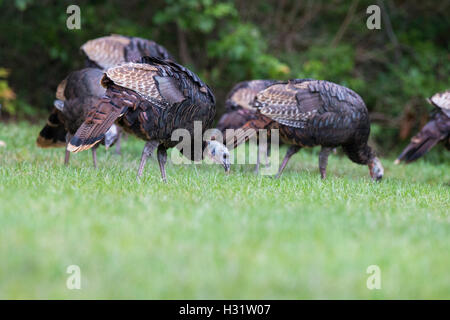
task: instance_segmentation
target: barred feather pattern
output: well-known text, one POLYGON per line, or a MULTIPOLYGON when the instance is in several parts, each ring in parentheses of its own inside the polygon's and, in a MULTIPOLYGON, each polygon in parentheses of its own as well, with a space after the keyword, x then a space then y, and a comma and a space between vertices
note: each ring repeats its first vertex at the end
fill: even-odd
POLYGON ((105 100, 95 108, 70 142, 70 150, 75 152, 87 149, 93 146, 104 133, 108 126, 115 121, 126 131, 135 135, 144 140, 157 140, 167 148, 175 146, 178 142, 171 140, 172 132, 177 129, 187 129, 193 137, 194 121, 201 121, 203 130, 210 128, 215 112, 215 101, 214 96, 208 86, 201 81, 196 75, 184 67, 173 62, 150 57, 144 57, 141 63, 128 63, 108 69, 102 81, 103 86, 107 87, 105 100))
POLYGON ((251 121, 244 126, 250 126, 256 129, 269 128, 278 128, 282 142, 303 147, 312 147, 318 145, 329 147, 343 146, 344 150, 352 161, 362 164, 366 164, 376 156, 367 144, 370 131, 370 126, 367 108, 359 95, 347 88, 327 81, 308 79, 295 79, 284 82, 278 82, 259 92, 255 97, 254 105, 259 111, 258 115, 259 121, 251 121))
MULTIPOLYGON (((237 129, 241 127, 250 120, 255 120, 258 118, 257 111, 253 106, 253 101, 255 100, 257 93, 276 83, 274 80, 253 80, 241 82, 235 85, 228 94, 226 100, 225 104, 227 112, 220 118, 217 127, 225 135, 227 129, 237 129)), ((228 137, 224 137, 226 141, 228 137)))
POLYGON ((120 35, 111 35, 109 36, 103 37, 91 40, 85 43, 81 48, 82 51, 86 56, 88 60, 88 66, 93 67, 97 67, 101 69, 107 69, 122 63, 139 61, 144 56, 154 56, 163 59, 173 59, 169 52, 162 46, 153 41, 136 37, 128 37, 120 35))
POLYGON ((227 112, 233 111, 239 109, 246 109, 253 110, 253 102, 255 98, 257 93, 264 89, 273 84, 277 82, 273 80, 252 80, 248 81, 241 82, 235 85, 227 95, 225 104, 227 112))

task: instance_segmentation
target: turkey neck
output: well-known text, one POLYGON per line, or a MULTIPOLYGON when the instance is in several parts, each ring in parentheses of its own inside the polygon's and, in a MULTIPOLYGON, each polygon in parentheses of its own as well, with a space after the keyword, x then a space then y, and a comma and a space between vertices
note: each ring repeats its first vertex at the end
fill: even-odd
POLYGON ((374 158, 376 157, 375 153, 370 146, 367 145, 367 143, 363 143, 359 145, 357 144, 352 144, 342 145, 343 150, 352 161, 359 164, 367 164, 371 163, 374 158))

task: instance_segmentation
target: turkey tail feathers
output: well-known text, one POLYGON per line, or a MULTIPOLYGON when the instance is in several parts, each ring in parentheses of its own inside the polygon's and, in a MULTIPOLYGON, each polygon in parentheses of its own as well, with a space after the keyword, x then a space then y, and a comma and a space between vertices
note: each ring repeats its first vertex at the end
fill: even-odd
MULTIPOLYGON (((262 116, 257 116, 257 119, 250 120, 241 127, 235 130, 234 135, 228 136, 226 133, 227 139, 226 143, 228 147, 232 149, 249 140, 253 137, 258 135, 258 130, 267 130, 271 128, 274 122, 269 118, 261 115, 262 116)), ((269 136, 270 129, 268 133, 269 136)))
POLYGON ((38 137, 36 141, 37 146, 43 148, 53 148, 62 147, 66 145, 66 136, 67 132, 65 128, 64 124, 60 117, 60 112, 55 108, 50 115, 47 121, 47 123, 44 127, 40 132, 38 137))
POLYGON ((126 111, 127 107, 121 108, 117 106, 108 98, 105 98, 100 100, 98 104, 93 108, 89 112, 86 119, 69 142, 67 149, 68 150, 75 153, 81 151, 86 150, 91 148, 104 139, 106 133, 113 124, 117 118, 121 116, 126 111))
POLYGON ((399 163, 404 160, 406 164, 414 161, 421 157, 426 153, 441 140, 438 138, 427 136, 422 136, 413 138, 411 143, 406 147, 397 159, 395 163, 399 163))
POLYGON ((227 137, 227 141, 226 142, 228 147, 233 149, 237 147, 241 144, 248 141, 251 138, 257 134, 257 131, 253 126, 251 121, 250 121, 240 128, 235 130, 234 135, 230 136, 230 138, 227 137))
POLYGON ((446 136, 441 130, 436 120, 432 120, 425 125, 418 134, 411 138, 411 142, 403 151, 399 156, 395 162, 397 164, 401 162, 401 161, 405 161, 405 163, 409 163, 416 160, 422 156, 426 153, 446 136))

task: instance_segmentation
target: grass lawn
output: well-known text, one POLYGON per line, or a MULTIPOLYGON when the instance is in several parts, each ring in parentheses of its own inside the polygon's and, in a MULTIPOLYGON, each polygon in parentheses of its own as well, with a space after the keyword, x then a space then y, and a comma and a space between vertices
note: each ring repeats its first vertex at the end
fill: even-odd
POLYGON ((153 159, 148 163, 141 184, 134 180, 144 142, 131 137, 123 144, 122 157, 99 148, 99 170, 92 168, 90 151, 72 155, 70 167, 63 166, 64 149, 38 149, 34 142, 41 127, 25 123, 9 124, 1 123, 0 138, 8 145, 0 148, 0 298, 84 298, 217 299, 226 298, 247 299, 258 298, 277 299, 320 298, 343 299, 360 298, 365 299, 450 298, 450 161, 448 156, 441 163, 422 160, 408 166, 395 166, 392 159, 382 159, 385 169, 385 180, 374 184, 369 178, 367 167, 354 164, 342 156, 330 156, 327 180, 320 180, 317 165, 317 152, 302 151, 293 157, 281 179, 253 175, 253 166, 233 166, 230 176, 225 176, 220 166, 167 164, 168 184, 161 183, 157 162, 153 159), (381 270, 381 290, 369 290, 366 286, 368 265, 378 265, 381 270), (68 265, 78 265, 81 270, 81 290, 67 290, 68 265))

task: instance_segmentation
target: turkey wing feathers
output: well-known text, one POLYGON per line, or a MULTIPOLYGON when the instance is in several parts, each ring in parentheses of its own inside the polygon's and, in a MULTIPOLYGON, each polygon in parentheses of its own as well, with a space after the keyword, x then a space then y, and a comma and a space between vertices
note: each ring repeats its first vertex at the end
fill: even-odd
POLYGON ((108 69, 102 80, 102 85, 107 88, 106 95, 89 113, 85 121, 78 130, 68 146, 69 151, 76 152, 88 149, 103 139, 105 133, 118 118, 128 123, 131 129, 135 128, 143 137, 148 138, 152 128, 160 128, 169 130, 172 126, 178 113, 184 116, 199 114, 198 112, 189 112, 189 108, 198 108, 207 116, 208 121, 212 120, 214 111, 214 96, 208 87, 195 75, 187 69, 175 63, 151 57, 144 57, 141 63, 128 63, 108 69))
POLYGON ((322 105, 319 94, 315 93, 311 94, 307 88, 295 86, 289 83, 290 84, 275 84, 257 94, 257 98, 255 105, 260 109, 260 113, 284 125, 300 128, 304 127, 305 123, 315 114, 317 113, 322 105))
POLYGON ((169 59, 173 60, 173 58, 165 48, 153 41, 141 38, 136 37, 132 37, 129 44, 124 48, 124 60, 128 62, 135 62, 140 61, 143 56, 152 56, 157 57, 163 59, 169 59))
POLYGON ((275 84, 257 94, 255 105, 259 109, 262 114, 284 125, 297 128, 303 128, 311 121, 314 126, 314 121, 322 123, 321 119, 329 119, 323 123, 328 126, 330 119, 339 119, 344 124, 361 116, 361 113, 367 113, 365 105, 361 98, 355 93, 349 89, 330 82, 318 80, 304 79, 296 79, 285 83, 275 84), (339 117, 332 116, 332 114, 339 114, 339 117))
POLYGON ((141 57, 146 56, 154 56, 163 59, 173 59, 167 50, 162 46, 153 41, 136 37, 130 37, 114 34, 113 35, 102 37, 88 41, 80 48, 84 53, 90 62, 102 69, 106 69, 125 62, 135 62, 140 61, 141 57))
POLYGON ((272 80, 253 80, 251 81, 246 81, 238 83, 229 93, 226 98, 226 109, 229 111, 239 108, 249 109, 252 110, 253 108, 253 102, 258 92, 277 82, 272 80))
POLYGON ((130 38, 119 35, 111 35, 87 41, 80 49, 84 52, 88 59, 92 61, 99 66, 104 69, 106 69, 118 64, 124 62, 124 50, 126 46, 130 43, 130 38))
POLYGON ((70 141, 67 148, 71 152, 77 152, 89 149, 103 139, 106 133, 115 121, 118 118, 126 111, 127 107, 120 108, 109 99, 105 98, 100 100, 99 103, 90 110, 84 123, 79 128, 74 136, 70 141))

